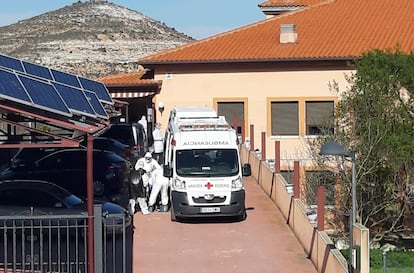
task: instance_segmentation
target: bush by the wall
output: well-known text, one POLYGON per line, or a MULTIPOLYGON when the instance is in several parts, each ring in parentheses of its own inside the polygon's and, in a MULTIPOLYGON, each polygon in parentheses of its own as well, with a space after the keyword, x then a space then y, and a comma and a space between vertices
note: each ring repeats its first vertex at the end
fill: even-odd
MULTIPOLYGON (((386 254, 386 267, 388 273, 396 272, 401 273, 414 273, 414 251, 388 251, 386 254)), ((383 272, 384 262, 384 257, 382 249, 370 249, 370 272, 372 273, 383 272)), ((340 251, 347 260, 349 253, 348 249, 344 249, 340 251)))

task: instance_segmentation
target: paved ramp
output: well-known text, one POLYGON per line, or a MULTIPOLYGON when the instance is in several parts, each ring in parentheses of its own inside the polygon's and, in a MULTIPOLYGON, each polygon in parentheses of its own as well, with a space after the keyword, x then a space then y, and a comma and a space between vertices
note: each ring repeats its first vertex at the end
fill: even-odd
POLYGON ((246 194, 247 219, 241 222, 221 221, 197 221, 181 223, 170 221, 170 214, 157 212, 144 216, 139 213, 135 214, 134 219, 135 230, 134 235, 133 260, 134 273, 317 273, 317 271, 305 253, 284 219, 275 206, 252 178, 245 179, 246 194))

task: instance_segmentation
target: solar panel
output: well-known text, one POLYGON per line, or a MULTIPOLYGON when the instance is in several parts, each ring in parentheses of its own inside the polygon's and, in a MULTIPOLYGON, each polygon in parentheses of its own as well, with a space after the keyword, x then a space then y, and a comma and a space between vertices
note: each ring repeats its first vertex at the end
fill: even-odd
POLYGON ((50 80, 54 80, 53 79, 50 72, 48 68, 38 65, 32 63, 26 62, 23 61, 23 65, 27 74, 30 74, 38 77, 43 78, 50 80))
POLYGON ((82 88, 78 80, 77 76, 64 72, 52 69, 52 73, 56 82, 61 83, 62 83, 79 88, 82 88))
POLYGON ((70 109, 74 111, 76 111, 81 114, 85 114, 93 117, 97 115, 96 114, 93 108, 90 104, 85 94, 82 90, 72 87, 57 83, 55 86, 56 89, 60 95, 64 100, 69 108, 70 109))
POLYGON ((63 100, 58 93, 52 84, 44 82, 21 75, 18 76, 26 90, 33 102, 35 104, 41 108, 48 110, 68 116, 72 116, 70 111, 63 100))
POLYGON ((29 102, 31 102, 30 98, 16 75, 17 74, 0 69, 0 97, 13 100, 17 102, 31 103, 29 102))
POLYGON ((0 97, 34 106, 46 110, 68 116, 75 115, 86 115, 94 118, 98 118, 110 119, 102 103, 114 105, 112 99, 104 84, 99 82, 81 77, 68 73, 49 68, 0 54, 0 97))
POLYGON ((20 60, 10 57, 2 55, 0 55, 0 66, 13 70, 18 70, 16 71, 24 72, 22 64, 20 60))
POLYGON ((88 97, 89 101, 97 114, 101 117, 108 117, 106 110, 104 108, 100 102, 98 98, 94 92, 90 92, 85 90, 85 95, 88 97))
POLYGON ((110 96, 108 91, 105 86, 105 85, 99 82, 84 78, 80 77, 79 78, 79 79, 84 89, 91 91, 95 93, 96 93, 97 97, 101 100, 108 103, 113 104, 113 102, 111 96, 110 96))

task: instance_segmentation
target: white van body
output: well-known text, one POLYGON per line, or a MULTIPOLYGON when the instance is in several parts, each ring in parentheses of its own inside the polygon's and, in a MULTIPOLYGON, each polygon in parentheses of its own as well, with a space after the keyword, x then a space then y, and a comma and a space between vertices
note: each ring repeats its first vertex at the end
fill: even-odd
POLYGON ((247 163, 242 169, 239 152, 238 139, 235 131, 227 122, 223 116, 218 117, 214 110, 202 107, 188 107, 186 108, 175 108, 171 111, 168 125, 166 129, 166 140, 164 170, 164 175, 170 178, 171 192, 171 220, 175 221, 178 218, 185 218, 219 216, 234 216, 242 219, 246 218, 245 205, 245 192, 242 176, 250 175, 250 169, 247 163))

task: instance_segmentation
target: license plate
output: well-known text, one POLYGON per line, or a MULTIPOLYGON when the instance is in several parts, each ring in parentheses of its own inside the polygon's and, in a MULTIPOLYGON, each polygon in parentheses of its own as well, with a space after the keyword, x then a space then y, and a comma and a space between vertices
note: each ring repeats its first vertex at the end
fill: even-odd
POLYGON ((202 207, 201 209, 200 207, 200 212, 203 213, 215 213, 220 212, 220 207, 202 207))

